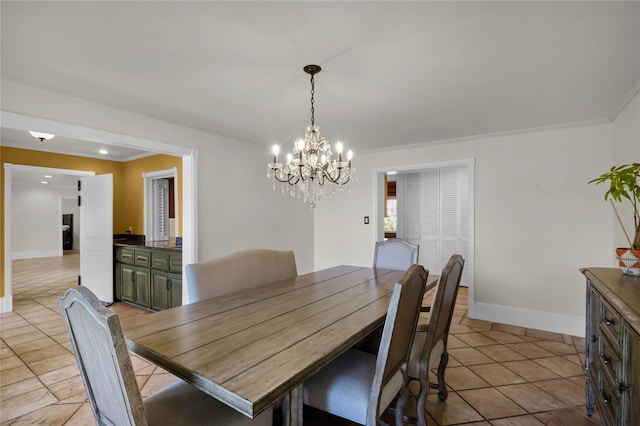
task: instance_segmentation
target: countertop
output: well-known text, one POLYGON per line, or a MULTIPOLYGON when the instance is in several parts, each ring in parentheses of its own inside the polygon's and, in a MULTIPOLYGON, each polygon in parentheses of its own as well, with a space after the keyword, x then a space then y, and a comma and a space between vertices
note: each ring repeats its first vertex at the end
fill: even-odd
POLYGON ((113 241, 114 246, 124 247, 145 248, 157 250, 171 251, 175 251, 182 252, 182 246, 175 243, 175 238, 172 238, 168 241, 154 241, 132 240, 122 239, 118 238, 113 241))

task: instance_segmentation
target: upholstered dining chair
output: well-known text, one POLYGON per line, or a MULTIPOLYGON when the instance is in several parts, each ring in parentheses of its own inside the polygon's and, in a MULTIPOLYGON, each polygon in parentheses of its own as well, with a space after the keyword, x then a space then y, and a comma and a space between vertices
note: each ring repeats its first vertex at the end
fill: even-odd
POLYGON ((207 424, 230 425, 246 425, 259 426, 272 424, 272 410, 266 410, 252 420, 204 393, 184 381, 177 382, 151 395, 143 400, 139 391, 129 355, 117 315, 102 305, 95 295, 85 287, 76 287, 68 290, 59 300, 76 359, 95 420, 98 425, 203 425, 207 424))
POLYGON ((401 239, 390 239, 382 241, 375 242, 373 268, 380 268, 406 271, 412 264, 418 263, 419 251, 419 245, 415 245, 401 239))
MULTIPOLYGON (((386 240, 375 242, 373 268, 380 268, 407 271, 411 265, 418 263, 419 251, 419 246, 410 243, 404 240, 395 238, 391 238, 386 240)), ((377 353, 382 333, 382 327, 379 327, 367 336, 366 336, 355 346, 359 349, 364 350, 373 354, 377 353)))
POLYGON ((417 397, 417 423, 422 426, 426 425, 425 414, 425 404, 430 388, 438 389, 438 398, 443 401, 447 398, 448 392, 444 376, 449 357, 447 350, 447 343, 449 331, 462 273, 465 261, 461 255, 453 254, 442 271, 439 283, 434 298, 428 324, 418 323, 408 364, 407 373, 409 377, 420 381, 420 391, 417 397), (429 371, 437 365, 437 383, 429 383, 429 371))
POLYGON ((318 372, 303 385, 303 399, 305 404, 364 425, 378 425, 380 416, 396 395, 400 394, 396 407, 396 422, 402 425, 402 415, 407 393, 406 365, 415 333, 421 299, 424 291, 428 273, 421 265, 412 265, 399 282, 395 285, 385 322, 379 351, 377 356, 354 349, 348 350, 318 372))
POLYGON ((186 274, 189 299, 191 303, 202 300, 294 277, 297 275, 295 256, 293 251, 280 251, 264 249, 250 249, 233 253, 216 259, 187 265, 186 274))

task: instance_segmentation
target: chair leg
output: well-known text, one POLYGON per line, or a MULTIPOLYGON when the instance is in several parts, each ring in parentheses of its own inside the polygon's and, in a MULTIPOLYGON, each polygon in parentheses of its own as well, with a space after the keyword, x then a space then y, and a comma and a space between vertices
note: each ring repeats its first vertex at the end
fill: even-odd
POLYGON ((425 407, 427 397, 431 387, 429 382, 428 373, 428 368, 425 374, 421 374, 420 381, 420 394, 418 395, 416 408, 418 424, 420 426, 426 426, 426 417, 425 419, 426 405, 425 407))
POLYGON ((444 375, 449 358, 448 352, 445 348, 441 357, 437 372, 438 382, 437 387, 439 391, 438 396, 441 401, 445 401, 448 396, 448 389, 447 389, 444 375))
POLYGON ((407 384, 408 379, 405 375, 400 393, 397 399, 395 410, 395 421, 396 425, 403 425, 404 423, 403 421, 405 405, 407 400, 407 396, 409 391, 407 384))

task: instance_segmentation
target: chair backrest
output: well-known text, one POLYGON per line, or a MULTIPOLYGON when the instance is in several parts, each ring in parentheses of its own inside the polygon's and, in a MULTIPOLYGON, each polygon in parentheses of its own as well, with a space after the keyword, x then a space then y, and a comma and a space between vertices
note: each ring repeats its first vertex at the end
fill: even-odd
POLYGON ((104 307, 95 295, 85 287, 77 287, 68 290, 59 300, 67 328, 81 375, 96 422, 100 425, 147 425, 147 417, 117 315, 104 307))
POLYGON ((418 263, 419 251, 419 246, 400 239, 390 239, 381 241, 375 243, 374 258, 373 267, 406 271, 413 264, 418 263))
MULTIPOLYGON (((433 348, 444 336, 448 335, 463 269, 465 261, 462 256, 458 254, 453 254, 442 271, 439 284, 432 304, 428 330, 425 345, 425 349, 433 348)), ((423 352, 423 356, 428 355, 423 352)))
POLYGON ((407 271, 399 282, 395 285, 385 322, 376 363, 376 370, 373 381, 367 412, 367 424, 377 424, 377 420, 380 409, 380 398, 384 387, 400 368, 404 366, 408 360, 417 324, 428 273, 422 265, 413 264, 407 271))
POLYGON ((294 251, 281 251, 262 249, 251 249, 230 254, 226 256, 208 261, 186 265, 186 272, 187 284, 190 303, 270 283, 279 281, 297 276, 297 272, 294 251))

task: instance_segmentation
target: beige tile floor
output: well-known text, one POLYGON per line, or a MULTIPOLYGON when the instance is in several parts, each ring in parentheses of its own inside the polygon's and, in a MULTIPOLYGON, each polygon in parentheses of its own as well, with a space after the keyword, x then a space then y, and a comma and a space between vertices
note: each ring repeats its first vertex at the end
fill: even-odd
MULTIPOLYGON (((599 416, 586 417, 583 374, 581 364, 584 357, 584 338, 469 319, 467 315, 467 291, 462 288, 457 301, 449 342, 450 361, 446 376, 450 392, 446 402, 440 402, 434 392, 428 397, 427 408, 429 425, 452 425, 461 424, 507 426, 518 425, 599 425, 599 416)), ((62 257, 13 261, 14 311, 0 315, 0 425, 95 425, 58 305, 57 296, 76 284, 78 271, 78 253, 69 253, 62 257)), ((174 381, 176 377, 132 354, 132 360, 142 395, 146 396, 174 381)), ((352 425, 346 421, 306 408, 304 421, 308 425, 352 425)), ((146 311, 121 303, 116 303, 110 307, 122 317, 146 315, 146 311)))

